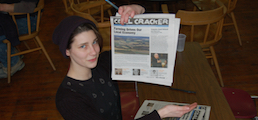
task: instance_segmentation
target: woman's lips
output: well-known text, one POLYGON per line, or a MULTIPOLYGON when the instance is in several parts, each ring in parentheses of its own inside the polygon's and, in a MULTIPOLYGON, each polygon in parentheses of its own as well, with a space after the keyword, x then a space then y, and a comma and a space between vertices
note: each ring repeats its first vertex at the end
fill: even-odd
POLYGON ((95 58, 88 61, 92 62, 96 61, 96 59, 98 58, 95 58))

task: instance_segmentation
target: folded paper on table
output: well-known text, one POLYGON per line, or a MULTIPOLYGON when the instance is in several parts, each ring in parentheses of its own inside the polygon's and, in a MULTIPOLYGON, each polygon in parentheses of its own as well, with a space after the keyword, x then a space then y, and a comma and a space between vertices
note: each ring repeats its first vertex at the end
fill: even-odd
MULTIPOLYGON (((178 106, 190 105, 185 103, 169 102, 153 100, 145 100, 138 111, 134 119, 137 119, 145 115, 150 113, 155 110, 158 110, 167 105, 180 105, 178 106)), ((197 107, 193 110, 183 115, 182 117, 178 118, 165 118, 162 120, 209 120, 210 112, 211 111, 211 107, 206 105, 197 105, 197 107)))

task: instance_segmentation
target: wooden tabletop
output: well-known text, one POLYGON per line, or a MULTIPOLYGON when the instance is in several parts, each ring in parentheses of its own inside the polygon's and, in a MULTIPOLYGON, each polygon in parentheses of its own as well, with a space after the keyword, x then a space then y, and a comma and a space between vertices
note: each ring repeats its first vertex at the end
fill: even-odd
POLYGON ((186 42, 185 49, 183 52, 177 52, 176 63, 174 73, 174 79, 172 87, 174 88, 188 90, 197 92, 196 94, 183 92, 182 91, 172 90, 167 86, 157 85, 145 83, 138 83, 138 92, 140 104, 142 104, 144 100, 148 99, 149 100, 157 100, 173 102, 190 103, 196 102, 201 105, 206 105, 211 106, 210 120, 236 120, 225 98, 217 80, 199 44, 195 42, 186 42))

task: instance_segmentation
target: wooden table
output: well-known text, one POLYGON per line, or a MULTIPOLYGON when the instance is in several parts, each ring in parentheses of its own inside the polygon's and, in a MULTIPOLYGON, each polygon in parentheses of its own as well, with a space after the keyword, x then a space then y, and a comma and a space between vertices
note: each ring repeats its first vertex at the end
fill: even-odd
POLYGON ((199 44, 195 42, 186 42, 185 49, 182 53, 177 53, 175 70, 174 77, 174 81, 172 87, 174 88, 195 91, 197 94, 188 93, 175 90, 171 90, 169 87, 165 86, 151 84, 145 83, 138 83, 138 92, 140 104, 142 104, 144 100, 148 99, 151 100, 157 100, 175 102, 187 103, 191 103, 196 102, 201 105, 207 105, 211 106, 210 120, 235 120, 235 118, 226 99, 212 70, 199 44))

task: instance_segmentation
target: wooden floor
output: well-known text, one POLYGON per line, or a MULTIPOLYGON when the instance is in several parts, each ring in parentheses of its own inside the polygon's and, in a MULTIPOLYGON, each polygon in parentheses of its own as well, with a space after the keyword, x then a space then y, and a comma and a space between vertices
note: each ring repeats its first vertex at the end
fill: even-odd
MULTIPOLYGON (((61 20, 67 16, 64 10, 63 4, 61 0, 45 0, 45 9, 42 17, 40 37, 57 70, 53 71, 45 56, 36 52, 24 55, 23 59, 26 65, 23 69, 12 76, 12 80, 10 84, 7 83, 7 79, 0 79, 0 120, 19 119, 17 120, 26 119, 58 120, 62 118, 56 109, 55 104, 55 94, 59 85, 66 74, 69 63, 68 59, 63 58, 57 45, 53 44, 52 39, 52 34, 55 28, 61 20)), ((241 36, 243 45, 239 45, 233 26, 228 26, 223 29, 223 37, 219 43, 214 46, 217 56, 225 86, 226 87, 238 88, 246 91, 251 95, 258 95, 258 27, 257 23, 258 19, 258 9, 257 7, 258 1, 250 0, 239 0, 234 11, 241 36)), ((120 87, 122 91, 129 91, 134 90, 134 86, 133 82, 121 82, 120 87)), ((186 2, 188 4, 180 3, 177 9, 183 9, 192 7, 192 5, 186 2)), ((147 12, 151 12, 153 11, 147 8, 147 12)), ((146 7, 150 7, 152 5, 146 5, 146 7)), ((256 103, 258 107, 258 99, 256 103)), ((214 65, 212 68, 215 71, 214 65)))

